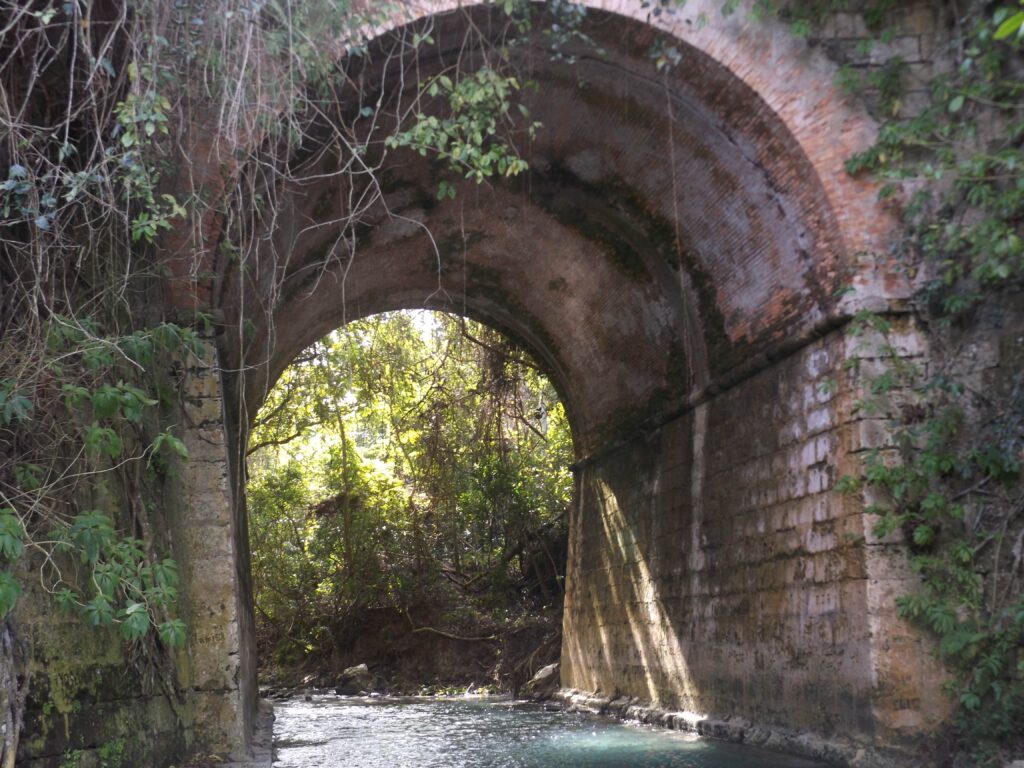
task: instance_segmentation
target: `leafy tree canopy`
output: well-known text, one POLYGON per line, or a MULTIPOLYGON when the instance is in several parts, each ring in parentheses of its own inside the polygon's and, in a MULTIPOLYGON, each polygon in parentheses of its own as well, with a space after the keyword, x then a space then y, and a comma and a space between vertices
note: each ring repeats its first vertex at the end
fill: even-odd
POLYGON ((389 608, 403 613, 416 606, 445 604, 455 594, 468 599, 481 617, 559 607, 564 566, 565 514, 571 491, 571 439, 565 412, 549 380, 523 352, 490 328, 455 316, 425 312, 398 312, 353 322, 307 349, 281 377, 258 416, 250 441, 248 490, 257 610, 262 626, 261 637, 284 662, 328 652, 346 624, 368 609, 389 608))

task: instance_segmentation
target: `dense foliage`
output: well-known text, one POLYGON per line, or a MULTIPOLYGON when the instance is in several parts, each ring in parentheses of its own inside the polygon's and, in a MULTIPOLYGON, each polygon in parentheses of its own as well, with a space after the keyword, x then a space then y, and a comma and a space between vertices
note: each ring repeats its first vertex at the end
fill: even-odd
POLYGON ((6 177, 0 184, 0 425, 0 616, 10 633, 10 616, 21 588, 14 574, 25 567, 23 554, 41 564, 42 584, 64 609, 78 611, 91 626, 117 626, 128 641, 141 641, 154 626, 166 643, 181 645, 182 623, 167 616, 175 597, 176 565, 144 540, 149 528, 143 488, 158 481, 168 452, 184 456, 184 446, 161 424, 157 406, 171 397, 170 382, 153 372, 199 350, 193 331, 171 323, 150 323, 130 315, 138 285, 130 243, 148 242, 183 211, 170 194, 157 195, 156 141, 167 132, 168 100, 157 92, 154 70, 141 64, 144 46, 114 50, 138 33, 137 19, 106 19, 104 40, 85 24, 58 24, 58 11, 3 2, 0 124, 5 128, 0 154, 6 177), (58 52, 69 43, 101 54, 65 70, 58 52), (65 102, 58 114, 46 107, 46 88, 58 77, 65 102), (94 121, 102 122, 104 130, 81 130, 94 121))
POLYGON ((265 403, 251 438, 248 493, 257 612, 265 647, 280 663, 328 657, 371 608, 428 615, 451 630, 479 634, 482 626, 498 628, 531 612, 560 609, 569 498, 571 442, 564 411, 550 383, 521 351, 490 328, 448 315, 420 312, 383 315, 351 323, 308 350, 282 376, 265 403))

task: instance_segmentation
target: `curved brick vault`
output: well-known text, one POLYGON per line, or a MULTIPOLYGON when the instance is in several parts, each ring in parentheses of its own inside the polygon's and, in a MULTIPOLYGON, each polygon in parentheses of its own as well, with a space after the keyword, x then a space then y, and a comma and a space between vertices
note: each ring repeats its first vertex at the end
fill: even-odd
MULTIPOLYGON (((244 343, 246 365, 268 365, 265 376, 248 376, 245 400, 252 414, 266 388, 301 348, 351 318, 398 307, 429 306, 467 312, 494 323, 525 343, 548 365, 569 405, 583 455, 638 418, 683 407, 828 327, 844 314, 835 291, 851 281, 860 289, 853 301, 886 297, 894 289, 858 272, 855 254, 883 251, 894 220, 875 203, 875 189, 844 174, 842 160, 871 138, 871 123, 840 100, 830 85, 831 69, 789 36, 783 46, 764 25, 746 26, 737 21, 684 34, 680 61, 668 74, 655 71, 649 53, 658 31, 619 14, 641 15, 630 3, 602 3, 618 12, 591 10, 588 29, 600 51, 581 46, 576 64, 554 61, 539 46, 519 55, 521 68, 539 87, 528 106, 544 127, 520 149, 532 168, 525 179, 485 186, 464 185, 455 201, 436 202, 434 195, 441 168, 412 154, 397 154, 380 175, 386 200, 369 215, 354 250, 329 223, 345 211, 347 190, 338 185, 333 152, 302 172, 315 180, 280 191, 286 207, 240 280, 230 260, 220 267, 219 303, 232 326, 238 307, 267 306, 270 291, 280 291, 271 318, 248 312, 258 331, 244 343)), ((436 48, 401 58, 401 28, 378 39, 377 61, 358 75, 366 82, 405 80, 404 97, 385 106, 406 109, 416 90, 408 84, 456 62, 465 44, 465 11, 429 16, 436 48)), ((706 9, 687 6, 687 14, 674 19, 673 31, 688 30, 706 9)))
MULTIPOLYGON (((898 544, 872 541, 858 504, 830 490, 868 440, 872 425, 851 416, 854 383, 842 368, 852 354, 840 327, 857 306, 889 307, 904 286, 861 265, 859 254, 883 251, 895 223, 870 186, 843 173, 842 160, 872 138, 872 122, 834 91, 832 67, 777 25, 721 18, 717 3, 690 1, 679 15, 661 20, 682 55, 670 72, 657 72, 648 54, 657 33, 638 2, 592 2, 586 29, 603 52, 580 47, 576 62, 554 61, 538 47, 526 49, 517 63, 539 84, 529 108, 544 127, 520 147, 531 168, 521 179, 483 185, 461 184, 455 200, 435 200, 439 166, 410 153, 392 153, 380 175, 384 198, 369 214, 353 249, 333 225, 348 193, 331 174, 339 160, 329 152, 305 169, 310 180, 278 191, 285 205, 272 230, 261 232, 244 272, 232 261, 211 265, 218 276, 210 300, 230 330, 221 337, 229 452, 234 454, 268 387, 301 349, 350 319, 392 309, 420 307, 462 312, 496 326, 523 344, 546 366, 567 404, 577 449, 577 500, 572 520, 563 653, 563 685, 656 701, 663 706, 773 728, 797 728, 855 748, 907 746, 942 718, 943 708, 927 651, 892 611, 892 596, 909 579, 898 544), (840 300, 836 289, 849 283, 855 290, 840 300)), ((194 579, 191 593, 195 688, 239 705, 209 709, 206 740, 239 744, 255 697, 243 500, 236 498, 231 540, 205 552, 233 552, 235 602, 211 605, 194 579)), ((429 6, 422 11, 436 43, 415 62, 393 53, 405 26, 380 34, 362 77, 386 85, 427 76, 457 58, 469 20, 486 29, 482 11, 429 6)), ((189 470, 193 491, 204 482, 199 469, 189 470)))

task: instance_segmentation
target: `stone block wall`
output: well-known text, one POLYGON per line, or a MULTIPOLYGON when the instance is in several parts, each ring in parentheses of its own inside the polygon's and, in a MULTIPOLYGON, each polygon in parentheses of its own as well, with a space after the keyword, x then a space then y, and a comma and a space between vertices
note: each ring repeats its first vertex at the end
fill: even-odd
POLYGON ((28 703, 16 764, 28 768, 60 768, 81 757, 83 766, 102 749, 109 754, 121 754, 124 765, 159 765, 159 755, 173 756, 184 751, 188 738, 189 707, 178 699, 165 696, 157 680, 146 680, 123 650, 123 643, 116 632, 88 628, 75 617, 60 615, 49 596, 30 578, 15 615, 19 635, 31 650, 32 668, 28 703))
MULTIPOLYGON (((929 104, 931 99, 927 84, 932 77, 948 68, 951 59, 947 47, 950 43, 954 10, 945 3, 928 0, 912 0, 898 4, 879 22, 871 18, 865 9, 871 4, 863 2, 846 3, 844 9, 828 15, 818 28, 811 30, 808 39, 812 45, 821 47, 828 57, 838 64, 847 67, 857 76, 868 78, 898 56, 906 66, 903 75, 904 92, 899 109, 900 116, 907 117, 917 114, 929 104)), ((877 87, 868 82, 856 89, 857 95, 876 116, 886 118, 890 115, 879 115, 880 92, 877 87)))
POLYGON ((908 586, 902 551, 868 539, 860 504, 834 491, 836 479, 853 468, 853 439, 865 431, 851 411, 854 381, 841 370, 850 343, 839 330, 703 403, 668 425, 579 470, 581 496, 573 518, 563 649, 563 685, 613 696, 623 694, 701 715, 742 717, 758 725, 800 728, 825 737, 875 745, 899 742, 901 726, 928 727, 921 714, 922 686, 933 685, 925 647, 891 611, 893 593, 908 586))
POLYGON ((189 460, 171 464, 164 480, 162 498, 150 500, 159 552, 166 551, 166 538, 180 571, 178 611, 188 627, 186 646, 155 675, 145 662, 133 661, 117 631, 88 628, 75 616, 61 614, 32 573, 24 576, 27 592, 20 598, 15 620, 33 658, 30 694, 17 764, 35 768, 60 768, 65 765, 88 765, 98 753, 120 754, 121 765, 158 767, 173 764, 194 750, 223 757, 244 754, 250 725, 242 694, 242 640, 239 630, 239 580, 237 576, 236 521, 229 482, 227 443, 222 400, 222 379, 213 342, 203 344, 203 355, 181 361, 180 411, 163 415, 188 448, 189 460))

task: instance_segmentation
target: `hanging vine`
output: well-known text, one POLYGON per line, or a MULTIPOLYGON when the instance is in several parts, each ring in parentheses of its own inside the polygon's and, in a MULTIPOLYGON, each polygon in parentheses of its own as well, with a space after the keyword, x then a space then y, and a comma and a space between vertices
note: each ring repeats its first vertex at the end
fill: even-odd
MULTIPOLYGON (((1 0, 0 5, 0 550, 0 616, 4 665, 2 766, 13 763, 33 664, 17 622, 19 597, 32 582, 91 627, 117 629, 137 663, 170 674, 165 652, 184 643, 186 629, 176 613, 177 565, 164 551, 158 489, 187 455, 172 416, 180 411, 173 374, 190 355, 201 355, 210 319, 199 314, 155 315, 153 298, 167 285, 208 283, 208 255, 214 252, 257 270, 252 232, 274 225, 281 186, 305 180, 311 143, 347 157, 336 173, 352 192, 337 224, 342 238, 350 236, 367 210, 381 198, 376 175, 388 147, 366 128, 385 121, 399 146, 405 136, 420 136, 429 119, 415 108, 387 116, 369 88, 349 75, 370 53, 366 42, 384 23, 413 13, 401 2, 355 6, 341 0, 235 0, 121 3, 1 0), (194 150, 196 140, 209 142, 207 159, 222 168, 223 190, 202 189, 176 159, 194 150), (359 103, 356 114, 342 113, 337 105, 359 103)), ((414 96, 442 102, 435 112, 451 112, 429 145, 459 172, 482 181, 495 173, 516 174, 523 166, 510 139, 515 127, 508 116, 521 82, 499 57, 489 57, 483 67, 443 73, 451 87, 414 96), (505 121, 505 138, 494 136, 495 120, 505 121)), ((399 37, 390 55, 409 57, 431 41, 429 24, 399 37)), ((506 8, 509 30, 524 29, 525 2, 506 8)), ((491 45, 481 37, 468 47, 479 52, 491 45)))

